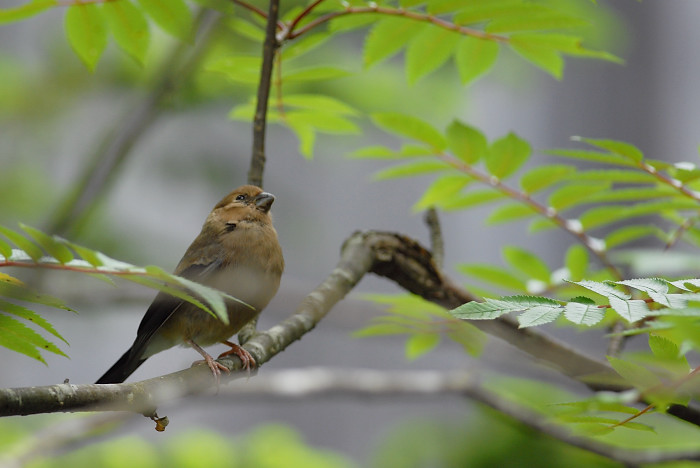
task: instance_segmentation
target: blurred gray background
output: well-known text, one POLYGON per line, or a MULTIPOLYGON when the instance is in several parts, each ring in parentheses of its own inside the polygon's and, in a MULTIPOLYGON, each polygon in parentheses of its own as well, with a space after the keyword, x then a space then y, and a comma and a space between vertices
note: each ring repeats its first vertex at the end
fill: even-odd
MULTIPOLYGON (((443 128, 453 116, 478 127, 492 139, 512 130, 531 142, 536 153, 530 164, 552 160, 540 151, 569 145, 571 135, 624 140, 639 146, 649 158, 677 161, 696 161, 700 120, 700 94, 696 92, 700 63, 691 46, 700 42, 700 3, 693 0, 635 2, 620 0, 610 4, 614 52, 625 59, 626 65, 568 58, 563 80, 559 82, 505 53, 493 72, 467 89, 458 86, 452 69, 407 87, 399 59, 371 68, 363 80, 379 95, 405 102, 408 109, 443 128)), ((52 11, 27 21, 0 28, 0 72, 8 95, 0 98, 0 152, 0 225, 13 226, 19 221, 42 227, 104 133, 145 95, 145 86, 131 86, 139 71, 119 64, 124 60, 112 45, 93 77, 83 69, 62 36, 62 12, 52 11)), ((245 183, 251 143, 250 124, 226 119, 231 107, 248 99, 240 89, 236 95, 199 100, 191 108, 177 103, 163 112, 144 138, 137 143, 100 212, 89 221, 98 224, 84 243, 122 260, 172 269, 199 229, 210 208, 235 186, 245 183)), ((288 265, 279 292, 261 318, 260 327, 267 328, 292 313, 296 305, 336 264, 341 243, 356 229, 383 229, 402 233, 428 243, 428 235, 421 216, 410 209, 432 179, 426 178, 373 182, 370 176, 384 164, 345 158, 349 152, 364 145, 397 143, 364 121, 362 136, 319 136, 313 161, 304 160, 297 150, 297 140, 286 128, 270 126, 264 188, 278 196, 272 211, 288 265)), ((169 437, 193 426, 220 428, 235 434, 269 421, 287 422, 302 431, 309 442, 346 453, 361 461, 390 428, 409 418, 430 416, 459 421, 469 415, 468 402, 454 397, 404 401, 334 399, 317 402, 235 402, 209 394, 163 407, 172 422, 165 435, 154 434, 150 423, 137 416, 121 430, 149 437, 169 437)), ((13 387, 57 383, 69 378, 72 383, 92 383, 132 343, 138 323, 154 293, 122 282, 117 289, 90 278, 55 272, 46 279, 53 291, 78 310, 80 315, 51 311, 49 318, 66 337, 70 359, 47 355, 48 367, 0 348, 0 385, 13 387)), ((494 369, 516 375, 557 379, 556 373, 537 366, 506 344, 492 339, 483 358, 473 362, 454 343, 443 343, 435 353, 409 364, 404 358, 402 338, 353 338, 349 335, 381 311, 361 297, 366 292, 401 292, 386 280, 369 277, 315 329, 263 367, 261 373, 280 368, 315 366, 397 369, 494 369)), ((442 216, 447 255, 446 271, 459 282, 467 283, 453 268, 461 262, 501 263, 499 250, 506 243, 528 248, 542 254, 553 270, 561 266, 569 238, 557 230, 529 236, 521 223, 492 228, 483 225, 487 208, 442 216)), ((150 359, 130 379, 137 380, 180 369, 198 358, 191 350, 175 349, 150 359)), ((550 331, 601 358, 605 341, 550 327, 550 331)), ((357 71, 361 68, 360 39, 351 34, 344 43, 343 64, 357 71)), ((391 111, 382 100, 357 105, 364 110, 391 111)), ((168 47, 167 39, 157 38, 155 47, 168 47)))

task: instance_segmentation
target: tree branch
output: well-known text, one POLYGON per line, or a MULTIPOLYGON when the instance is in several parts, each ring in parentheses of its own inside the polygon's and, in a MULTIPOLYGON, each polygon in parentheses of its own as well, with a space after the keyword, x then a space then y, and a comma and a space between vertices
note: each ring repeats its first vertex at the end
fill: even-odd
POLYGON ((250 168, 248 174, 248 184, 263 187, 263 175, 266 157, 265 150, 266 117, 271 84, 271 78, 275 55, 279 47, 279 43, 276 36, 278 14, 279 10, 279 0, 270 0, 269 9, 267 17, 266 33, 263 45, 263 53, 260 79, 258 88, 257 103, 253 126, 253 144, 250 168))

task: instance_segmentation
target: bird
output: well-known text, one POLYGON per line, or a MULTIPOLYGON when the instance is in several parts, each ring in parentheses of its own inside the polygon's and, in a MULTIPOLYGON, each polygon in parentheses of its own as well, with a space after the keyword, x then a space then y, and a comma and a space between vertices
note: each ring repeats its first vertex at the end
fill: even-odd
POLYGON ((161 291, 152 302, 141 321, 133 344, 123 355, 96 383, 103 384, 124 382, 149 356, 178 345, 190 346, 203 356, 218 385, 221 370, 229 371, 202 348, 217 343, 224 343, 232 348, 218 357, 234 354, 238 356, 247 370, 256 365, 254 358, 243 348, 228 340, 246 324, 255 318, 277 292, 284 267, 282 250, 269 211, 275 199, 273 195, 253 185, 244 185, 234 190, 217 203, 206 219, 199 234, 191 244, 174 270, 174 274, 223 291, 245 303, 226 300, 229 323, 225 323, 207 312, 188 302, 161 291))

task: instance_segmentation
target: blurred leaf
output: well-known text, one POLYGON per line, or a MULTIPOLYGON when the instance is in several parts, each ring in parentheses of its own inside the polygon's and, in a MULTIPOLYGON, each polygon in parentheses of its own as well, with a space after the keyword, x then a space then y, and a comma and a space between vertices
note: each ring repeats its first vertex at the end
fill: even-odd
POLYGON ((653 373, 644 367, 638 364, 609 356, 608 355, 607 359, 615 371, 626 380, 639 389, 643 390, 651 388, 661 384, 660 379, 653 373))
POLYGON ((643 153, 636 147, 627 143, 613 140, 601 139, 580 138, 579 140, 589 144, 609 151, 614 154, 625 158, 635 162, 641 162, 643 159, 643 153))
POLYGON ((601 169, 603 170, 598 170, 578 171, 570 176, 570 180, 575 180, 579 182, 586 181, 592 181, 601 182, 606 181, 616 183, 652 183, 656 181, 655 177, 652 175, 644 172, 633 170, 601 169))
POLYGON ((521 178, 520 182, 521 186, 526 193, 531 194, 549 187, 559 182, 568 176, 576 172, 576 168, 572 166, 560 165, 548 165, 533 168, 524 174, 521 178))
POLYGON ((39 351, 41 349, 60 355, 67 357, 56 345, 50 342, 34 331, 18 321, 6 315, 0 314, 0 345, 18 353, 24 354, 45 364, 46 362, 39 351))
POLYGON ((529 157, 531 152, 531 148, 529 143, 511 132, 507 135, 493 142, 490 149, 487 153, 485 162, 487 168, 491 174, 501 180, 506 178, 516 172, 520 167, 529 157))
POLYGON ((373 122, 379 127, 388 132, 425 143, 436 150, 441 151, 445 149, 447 145, 445 138, 433 127, 427 123, 417 118, 399 113, 377 113, 372 115, 373 122))
POLYGON ((73 255, 67 247, 63 243, 39 230, 21 223, 20 222, 20 227, 29 235, 51 256, 63 264, 69 262, 73 259, 73 255))
POLYGON ((50 307, 71 311, 74 311, 62 302, 64 301, 50 295, 37 292, 16 281, 9 281, 4 279, 0 279, 0 297, 4 296, 5 297, 22 301, 40 304, 50 307))
POLYGON ((485 222, 490 225, 513 221, 531 216, 537 213, 529 205, 525 205, 519 202, 514 202, 512 203, 505 204, 493 210, 485 222))
POLYGON ((607 235, 605 242, 607 248, 611 249, 625 243, 649 236, 658 235, 663 232, 657 226, 641 225, 633 225, 631 226, 625 226, 614 231, 607 235))
POLYGON ((461 38, 459 34, 451 30, 432 25, 428 25, 422 31, 414 32, 414 36, 408 45, 406 52, 406 73, 409 84, 414 84, 422 77, 432 72, 445 63, 454 52, 461 38))
POLYGON ((32 260, 37 261, 44 255, 44 252, 32 242, 25 237, 18 233, 3 226, 0 226, 0 232, 4 235, 18 247, 28 255, 32 260))
POLYGON ((0 24, 4 24, 18 21, 35 15, 56 5, 58 0, 33 0, 25 4, 10 8, 6 8, 0 9, 0 24))
POLYGON ((62 335, 58 333, 54 327, 46 320, 35 312, 19 305, 0 300, 0 310, 5 312, 22 318, 38 326, 60 339, 67 344, 69 344, 62 335))
MULTIPOLYGON (((256 84, 259 79, 260 70, 262 62, 260 57, 236 55, 238 56, 229 56, 214 60, 206 65, 205 69, 210 72, 221 73, 225 75, 231 81, 249 84, 256 84)), ((246 112, 246 118, 250 112, 246 112)), ((250 108, 254 109, 254 105, 250 108)), ((231 113, 235 114, 235 110, 231 113)), ((229 115, 233 117, 236 115, 229 115)))
POLYGON ((569 280, 576 281, 582 280, 587 271, 589 258, 588 251, 582 245, 574 244, 568 249, 566 254, 565 265, 569 272, 569 280))
POLYGON ((12 253, 12 250, 11 245, 1 239, 0 240, 0 255, 1 255, 6 258, 6 259, 10 257, 12 253))
POLYGON ((296 39, 290 43, 284 45, 281 52, 283 60, 289 60, 303 55, 326 43, 332 36, 330 33, 324 32, 320 32, 308 36, 304 36, 300 39, 296 39))
POLYGON ((150 40, 150 33, 148 23, 142 11, 136 7, 128 0, 121 0, 117 2, 113 1, 104 3, 102 9, 108 25, 119 47, 136 60, 139 64, 143 65, 147 54, 150 40))
POLYGON ((318 94, 286 94, 281 103, 276 99, 272 100, 271 105, 275 107, 281 104, 287 107, 294 107, 304 109, 310 109, 325 113, 354 116, 360 114, 356 109, 334 97, 318 94))
POLYGON ((529 36, 513 35, 510 39, 509 45, 516 53, 536 66, 547 72, 557 79, 561 79, 563 72, 564 62, 560 54, 555 48, 542 44, 537 41, 532 41, 529 36))
POLYGON ((101 5, 95 4, 77 4, 67 8, 65 16, 64 25, 68 40, 75 52, 91 72, 94 71, 98 61, 102 54, 107 44, 107 30, 104 17, 101 10, 101 5))
POLYGON ((304 110, 298 111, 290 111, 286 113, 285 119, 290 126, 305 125, 313 128, 316 130, 328 133, 341 134, 356 134, 360 133, 360 129, 355 123, 343 116, 336 114, 320 111, 304 110))
POLYGON ((186 41, 191 40, 192 24, 192 15, 186 3, 182 0, 138 0, 141 6, 160 28, 179 39, 186 41))
POLYGON ((596 193, 609 189, 610 183, 606 182, 599 183, 597 182, 588 182, 586 183, 576 183, 560 187, 550 194, 548 201, 549 205, 558 211, 563 211, 569 208, 574 207, 592 197, 596 193))
POLYGON ((441 338, 440 334, 436 333, 423 333, 421 334, 415 334, 409 337, 406 342, 405 352, 407 360, 414 360, 423 355, 435 349, 440 342, 441 338))
POLYGON ((629 158, 623 157, 616 154, 606 153, 596 151, 582 150, 558 149, 545 151, 550 155, 582 160, 592 162, 609 164, 613 165, 634 167, 635 165, 629 158))
POLYGON ((390 167, 374 174, 373 178, 376 180, 382 180, 427 174, 433 172, 449 169, 448 165, 442 161, 438 160, 419 160, 400 165, 390 167))
POLYGON ((458 266, 458 270, 463 273, 499 287, 511 290, 526 292, 527 290, 525 282, 505 269, 491 265, 485 264, 464 264, 458 266))
POLYGON ((363 52, 363 57, 364 65, 368 67, 376 63, 386 59, 396 54, 418 33, 424 29, 425 25, 416 22, 412 20, 399 17, 389 17, 376 23, 366 37, 363 52))
POLYGON ((468 164, 474 164, 486 154, 488 147, 488 143, 486 137, 478 130, 463 123, 458 120, 453 120, 446 130, 447 143, 450 150, 460 159, 468 164))
POLYGON ((487 40, 469 37, 463 37, 460 41, 455 54, 455 61, 462 84, 465 85, 473 81, 490 70, 496 61, 499 50, 499 46, 496 42, 487 40))
POLYGON ((490 189, 484 189, 480 190, 472 190, 467 193, 458 195, 449 200, 444 201, 439 204, 439 207, 444 210, 461 210, 503 199, 506 196, 501 193, 490 189))
POLYGON ((310 67, 302 68, 289 71, 283 71, 282 76, 282 82, 302 82, 321 81, 340 78, 350 75, 348 71, 328 66, 312 66, 310 67))
POLYGON ((531 277, 547 284, 551 283, 551 273, 547 265, 539 257, 532 253, 523 249, 513 246, 506 246, 502 248, 502 253, 506 261, 513 267, 531 277))
POLYGON ((262 43, 264 41, 265 33, 264 29, 258 25, 242 18, 233 16, 227 19, 226 24, 234 31, 240 35, 253 41, 262 43))
POLYGON ((485 29, 487 32, 497 34, 506 32, 527 31, 540 31, 556 29, 569 29, 589 25, 588 21, 561 13, 556 11, 551 10, 525 16, 513 16, 497 19, 489 23, 485 29))
POLYGON ((439 206, 439 202, 453 197, 472 181, 470 177, 463 174, 448 174, 440 177, 434 181, 414 206, 414 211, 420 211, 435 206, 439 206))

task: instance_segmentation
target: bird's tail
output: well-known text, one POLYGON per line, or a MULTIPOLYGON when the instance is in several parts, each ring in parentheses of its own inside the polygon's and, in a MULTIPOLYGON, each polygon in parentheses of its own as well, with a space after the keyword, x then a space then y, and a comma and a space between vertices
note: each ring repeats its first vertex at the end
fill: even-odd
POLYGON ((131 348, 130 348, 107 372, 94 383, 99 384, 121 383, 133 373, 146 359, 146 358, 139 359, 134 357, 131 348))

